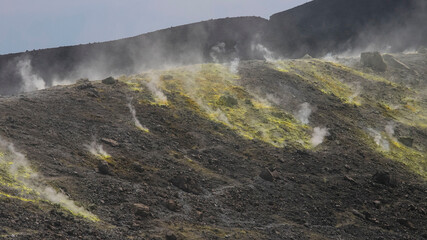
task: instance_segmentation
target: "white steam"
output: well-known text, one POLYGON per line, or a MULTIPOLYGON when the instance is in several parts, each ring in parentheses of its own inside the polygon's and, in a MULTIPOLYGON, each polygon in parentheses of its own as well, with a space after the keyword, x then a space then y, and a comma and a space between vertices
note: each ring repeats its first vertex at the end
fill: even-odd
POLYGON ((34 73, 33 72, 30 59, 23 59, 18 62, 16 67, 21 77, 23 82, 23 86, 21 87, 21 91, 26 92, 30 91, 39 90, 46 88, 46 84, 44 80, 36 74, 34 73))
POLYGON ((90 145, 85 145, 85 146, 89 152, 93 155, 97 157, 103 158, 107 158, 112 156, 110 155, 104 150, 102 145, 97 143, 96 140, 93 140, 90 145))
POLYGON ((352 87, 354 90, 353 94, 349 97, 349 101, 352 102, 356 102, 355 99, 359 97, 362 92, 362 87, 360 83, 361 82, 358 82, 352 85, 354 86, 352 87))
POLYGON ((16 183, 9 185, 10 188, 14 188, 23 194, 28 195, 23 197, 29 197, 30 195, 37 196, 42 199, 47 200, 52 203, 60 205, 74 214, 77 214, 92 220, 97 220, 97 217, 83 208, 78 206, 64 194, 57 191, 53 188, 44 183, 42 176, 32 170, 24 154, 17 151, 12 143, 6 141, 0 138, 0 165, 7 167, 6 173, 10 179, 16 183))
POLYGON ((394 134, 395 132, 394 127, 395 129, 395 123, 393 122, 389 122, 385 127, 385 131, 390 138, 394 138, 394 134))
POLYGON ((368 128, 369 135, 373 138, 374 142, 379 146, 385 151, 389 151, 390 149, 390 145, 388 141, 381 135, 381 133, 371 128, 368 128))
POLYGON ((148 128, 147 128, 141 124, 139 120, 137 119, 136 115, 136 111, 133 105, 132 104, 132 99, 130 99, 128 104, 127 105, 131 113, 135 126, 139 129, 143 131, 144 131, 148 132, 148 128))
POLYGON ((261 44, 255 44, 257 45, 252 45, 252 51, 257 52, 255 53, 261 54, 264 58, 265 60, 270 62, 275 60, 273 53, 271 51, 261 44))
POLYGON ((314 127, 313 132, 310 142, 311 140, 311 144, 315 147, 323 143, 325 137, 328 136, 329 136, 329 132, 327 128, 314 127))
POLYGON ((221 42, 212 47, 210 53, 210 57, 212 58, 213 62, 217 63, 221 62, 219 60, 219 57, 225 53, 226 49, 225 50, 226 44, 223 42, 221 42))
POLYGON ((309 103, 305 102, 299 105, 299 109, 296 115, 297 119, 302 123, 304 124, 308 124, 309 122, 309 118, 312 112, 312 109, 309 103))
POLYGON ((153 75, 152 77, 151 75, 150 81, 145 84, 150 91, 153 95, 156 102, 163 104, 165 104, 167 103, 167 99, 166 95, 162 92, 161 88, 161 84, 160 80, 158 76, 153 75))
POLYGON ((232 60, 229 64, 229 69, 231 73, 236 74, 238 73, 238 68, 240 63, 240 59, 238 58, 234 58, 233 61, 232 60))

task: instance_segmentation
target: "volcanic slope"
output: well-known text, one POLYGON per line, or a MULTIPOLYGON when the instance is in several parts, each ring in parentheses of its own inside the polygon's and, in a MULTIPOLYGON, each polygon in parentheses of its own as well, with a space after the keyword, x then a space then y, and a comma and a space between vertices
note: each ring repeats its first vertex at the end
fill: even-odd
POLYGON ((384 55, 389 68, 383 74, 361 66, 356 59, 339 59, 333 62, 315 59, 240 62, 237 70, 234 65, 206 64, 186 66, 96 81, 79 80, 75 85, 62 86, 0 99, 0 237, 7 239, 95 239, 223 239, 421 239, 427 237, 426 203, 427 133, 426 74, 427 54, 412 54, 384 55))

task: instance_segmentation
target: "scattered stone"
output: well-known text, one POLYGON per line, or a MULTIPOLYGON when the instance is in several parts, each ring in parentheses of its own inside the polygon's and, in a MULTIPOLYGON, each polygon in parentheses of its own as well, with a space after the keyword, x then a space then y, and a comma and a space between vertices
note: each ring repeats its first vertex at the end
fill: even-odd
POLYGON ((144 172, 144 169, 139 163, 135 162, 132 164, 132 169, 136 171, 137 172, 141 173, 144 172))
POLYGON ((346 175, 345 174, 344 179, 354 184, 357 184, 357 182, 352 178, 346 175))
POLYGON ((376 200, 374 201, 373 202, 375 207, 378 209, 381 207, 381 201, 377 200, 376 200))
POLYGON ((360 218, 364 219, 365 217, 366 216, 355 209, 353 209, 351 210, 354 215, 360 218))
POLYGON ((180 207, 179 206, 177 202, 171 199, 170 199, 166 201, 165 204, 166 208, 167 208, 172 211, 176 211, 175 212, 179 210, 180 207))
POLYGON ((401 218, 397 219, 397 222, 402 225, 408 228, 412 229, 416 229, 414 225, 408 220, 404 218, 401 218))
POLYGON ((264 168, 259 175, 261 178, 267 181, 273 182, 274 178, 274 177, 272 173, 268 168, 264 168))
POLYGON ((304 59, 312 59, 313 57, 308 54, 306 54, 301 58, 304 59))
POLYGON ((101 161, 98 165, 98 172, 101 174, 108 175, 112 172, 110 172, 110 168, 107 162, 105 161, 101 161))
POLYGON ((138 203, 137 203, 133 204, 133 205, 135 209, 135 215, 142 217, 146 217, 152 215, 150 214, 150 210, 149 206, 148 206, 144 204, 138 203))
POLYGON ((369 67, 374 70, 376 71, 383 72, 387 70, 387 66, 383 58, 379 52, 363 52, 365 53, 361 53, 361 64, 365 67, 369 67))
POLYGON ((112 77, 108 77, 108 78, 102 80, 102 83, 109 85, 110 85, 114 84, 118 81, 112 77))
POLYGON ((78 80, 77 79, 76 85, 77 83, 77 87, 75 87, 79 90, 82 90, 90 88, 93 88, 94 87, 91 83, 87 78, 83 78, 78 80))
POLYGON ((373 177, 372 176, 374 182, 388 186, 395 187, 398 185, 398 181, 396 177, 395 176, 390 174, 389 172, 382 171, 374 174, 373 177))
POLYGON ((179 175, 169 180, 175 186, 186 192, 195 194, 199 194, 201 193, 201 189, 198 185, 196 181, 190 177, 181 175, 179 175))
POLYGON ((116 141, 111 139, 105 138, 101 138, 101 141, 113 147, 118 147, 120 144, 116 141))
POLYGON ((408 147, 412 147, 413 145, 414 139, 409 137, 402 137, 398 138, 399 141, 400 142, 406 146, 408 147))
POLYGON ((228 107, 233 107, 237 105, 238 105, 238 100, 231 96, 221 96, 218 101, 218 104, 221 105, 228 107))
POLYGON ((167 232, 165 237, 166 239, 167 240, 177 240, 177 238, 175 234, 171 232, 167 232))

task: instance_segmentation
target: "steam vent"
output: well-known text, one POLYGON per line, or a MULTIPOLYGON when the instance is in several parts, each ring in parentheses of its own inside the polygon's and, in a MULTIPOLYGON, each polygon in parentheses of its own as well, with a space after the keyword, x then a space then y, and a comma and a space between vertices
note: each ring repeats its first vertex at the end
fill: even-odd
POLYGON ((0 239, 320 239, 427 239, 427 27, 427 3, 423 0, 314 0, 289 10, 272 15, 268 20, 260 17, 244 17, 217 19, 170 28, 120 40, 0 55, 0 239))

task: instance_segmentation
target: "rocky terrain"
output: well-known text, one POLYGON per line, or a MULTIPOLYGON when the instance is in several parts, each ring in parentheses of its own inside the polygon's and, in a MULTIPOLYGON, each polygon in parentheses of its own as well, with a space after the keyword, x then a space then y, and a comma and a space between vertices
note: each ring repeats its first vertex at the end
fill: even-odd
POLYGON ((0 98, 0 237, 7 239, 427 239, 427 184, 427 120, 427 54, 420 49, 420 53, 363 55, 363 59, 351 58, 318 59, 308 57, 292 60, 252 60, 235 63, 190 65, 148 71, 95 81, 80 78, 75 85, 61 86, 0 98))

